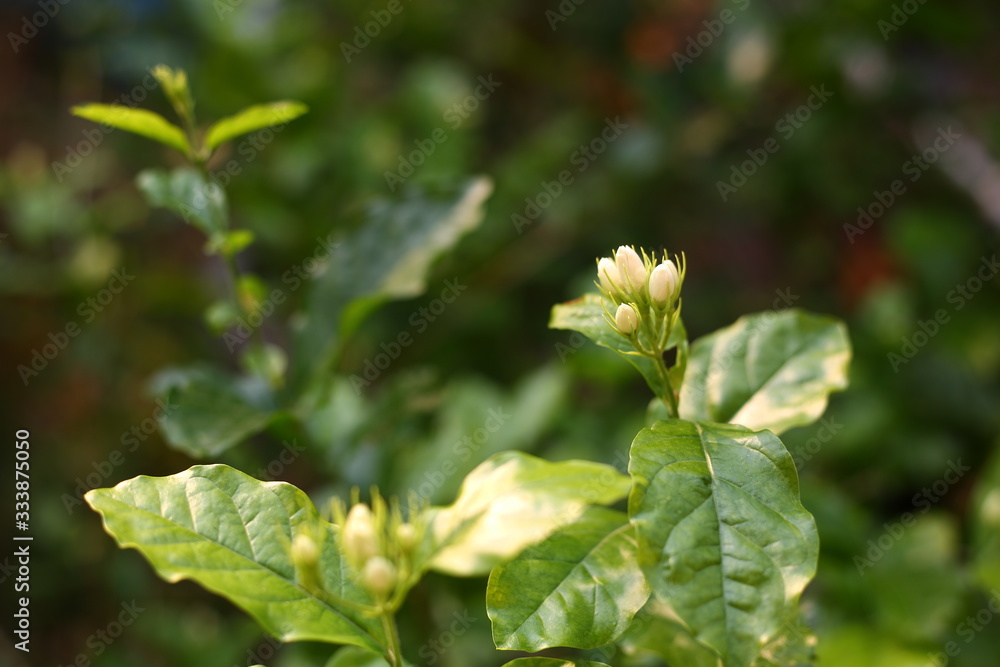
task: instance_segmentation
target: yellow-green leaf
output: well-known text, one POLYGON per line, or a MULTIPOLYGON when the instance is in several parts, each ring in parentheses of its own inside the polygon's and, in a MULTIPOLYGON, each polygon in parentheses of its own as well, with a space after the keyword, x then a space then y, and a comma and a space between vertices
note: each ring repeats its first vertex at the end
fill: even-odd
POLYGON ((191 148, 183 130, 156 113, 149 110, 118 105, 93 103, 72 107, 71 112, 77 116, 98 123, 131 132, 154 140, 177 149, 187 156, 191 155, 191 148))
POLYGON ((206 134, 205 143, 206 148, 209 152, 219 145, 234 138, 263 128, 283 125, 300 116, 308 111, 308 107, 304 104, 294 101, 281 101, 268 104, 254 105, 243 110, 234 115, 222 119, 211 126, 206 134))
POLYGON ((837 319, 791 309, 743 316, 730 326, 698 339, 691 345, 688 365, 680 395, 680 418, 739 424, 754 430, 768 429, 778 435, 792 427, 807 425, 820 417, 826 408, 829 393, 846 388, 851 349, 845 325, 837 319))
POLYGON ((631 480, 610 466, 587 461, 573 460, 553 463, 519 452, 502 452, 489 458, 467 476, 457 499, 450 507, 428 509, 433 546, 429 567, 438 571, 459 576, 473 576, 487 573, 494 566, 517 555, 526 547, 541 541, 563 525, 578 519, 589 505, 613 503, 628 493, 631 480))

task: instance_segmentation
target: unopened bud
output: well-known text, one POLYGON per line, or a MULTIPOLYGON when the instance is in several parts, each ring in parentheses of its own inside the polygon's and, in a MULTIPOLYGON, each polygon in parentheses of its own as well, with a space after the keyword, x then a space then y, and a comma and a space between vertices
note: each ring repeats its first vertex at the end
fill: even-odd
POLYGON ((318 562, 319 556, 319 550, 315 541, 309 536, 303 533, 299 533, 294 539, 292 543, 291 555, 293 561, 297 566, 306 567, 313 566, 318 562))
POLYGON ((636 331, 639 323, 637 313, 631 305, 627 304, 620 304, 615 315, 615 323, 617 328, 625 335, 629 335, 636 331))
POLYGON ((348 559, 355 567, 359 567, 369 559, 379 553, 378 540, 372 513, 368 506, 362 503, 356 503, 350 510, 346 518, 341 536, 343 550, 348 559))
POLYGON ((675 295, 680 281, 678 270, 671 260, 667 260, 654 268, 650 275, 648 286, 650 298, 655 304, 662 307, 668 305, 675 295))
POLYGON ((411 551, 416 544, 417 537, 416 533, 416 529, 414 525, 409 523, 403 523, 398 526, 397 531, 397 536, 401 548, 405 551, 411 551))
POLYGON ((598 274, 601 285, 608 293, 615 294, 619 289, 627 287, 623 282, 615 263, 611 258, 601 258, 598 263, 598 274))
POLYGON ((299 584, 312 591, 323 589, 319 567, 320 551, 319 546, 309 533, 298 533, 293 540, 291 547, 291 559, 295 569, 296 579, 299 584))
POLYGON ((627 246, 620 246, 616 252, 616 265, 623 282, 630 283, 633 290, 641 290, 647 281, 647 274, 645 266, 642 260, 636 252, 631 248, 627 246))
POLYGON ((397 582, 397 569, 390 560, 380 556, 375 556, 367 561, 363 568, 362 577, 365 586, 376 595, 384 596, 391 592, 397 582))

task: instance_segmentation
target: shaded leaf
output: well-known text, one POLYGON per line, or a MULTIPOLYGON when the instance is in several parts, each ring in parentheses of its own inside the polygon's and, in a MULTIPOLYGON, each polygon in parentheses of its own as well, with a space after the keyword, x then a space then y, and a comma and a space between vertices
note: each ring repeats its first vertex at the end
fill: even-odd
POLYGON ((722 667, 722 660, 717 651, 695 640, 669 607, 655 598, 651 598, 637 615, 629 628, 617 642, 624 652, 630 655, 647 652, 660 656, 670 665, 679 665, 685 667, 722 667))
POLYGON ((809 314, 796 308, 777 312, 772 311, 742 317, 730 326, 698 339, 691 346, 685 379, 680 394, 680 418, 739 424, 754 430, 769 429, 778 435, 791 427, 806 425, 820 417, 826 408, 829 393, 846 388, 851 349, 844 324, 834 318, 809 314))
POLYGON ((555 646, 591 649, 612 643, 624 632, 649 595, 649 589, 637 562, 634 530, 624 513, 593 506, 577 520, 560 528, 544 541, 528 548, 512 561, 493 569, 487 591, 487 606, 497 649, 535 651, 555 646))
POLYGON ((337 598, 370 605, 370 595, 346 575, 333 525, 321 520, 313 504, 303 492, 288 483, 259 481, 226 465, 196 466, 170 477, 136 477, 109 489, 90 490, 85 497, 90 506, 102 515, 106 531, 124 548, 137 548, 163 578, 171 583, 187 578, 226 598, 255 618, 269 634, 283 641, 311 640, 356 645, 378 652, 385 642, 379 622, 337 604, 337 598), (303 533, 314 537, 321 536, 319 569, 323 591, 308 590, 291 559, 290 546, 296 536, 303 533))
POLYGON ((283 125, 306 113, 308 109, 307 105, 294 101, 280 101, 274 103, 255 105, 242 110, 236 114, 222 119, 215 123, 208 129, 205 139, 205 147, 209 152, 222 143, 241 135, 265 128, 283 125))
POLYGON ((170 172, 162 170, 145 170, 137 176, 137 185, 143 192, 151 205, 166 208, 181 216, 185 221, 197 227, 209 237, 209 244, 217 246, 224 244, 228 213, 225 193, 221 187, 208 181, 193 168, 178 168, 170 172))
POLYGON ((460 237, 477 226, 483 217, 482 205, 493 188, 488 178, 481 177, 470 180, 457 194, 431 195, 415 190, 399 201, 377 201, 370 205, 365 224, 334 247, 325 271, 315 278, 308 300, 306 316, 296 338, 295 386, 299 386, 302 380, 322 374, 337 356, 345 338, 352 333, 367 314, 386 300, 415 297, 425 291, 427 275, 434 260, 458 241, 460 237))
MULTIPOLYGON (((577 299, 553 306, 548 328, 578 331, 599 345, 614 351, 631 363, 642 375, 651 389, 657 396, 662 398, 668 395, 667 385, 651 359, 637 354, 629 341, 611 328, 605 319, 601 296, 594 293, 589 293, 577 299)), ((678 345, 682 345, 678 355, 679 366, 670 373, 672 381, 683 378, 687 353, 686 332, 682 320, 678 319, 671 333, 666 350, 672 349, 678 345)))
POLYGON ((145 109, 116 105, 92 103, 72 107, 70 112, 79 117, 104 125, 128 131, 162 143, 178 150, 187 156, 191 155, 191 148, 183 130, 156 113, 145 109))
POLYGON ((238 378, 210 368, 195 367, 185 369, 173 369, 160 373, 152 383, 154 393, 161 398, 166 406, 161 428, 165 438, 171 446, 195 458, 213 457, 266 428, 277 414, 270 406, 270 388, 258 378, 238 378))
MULTIPOLYGON (((346 646, 336 652, 326 664, 325 667, 391 667, 390 663, 381 655, 365 649, 353 646, 346 646)), ((411 664, 407 662, 406 665, 411 664)))
MULTIPOLYGON (((543 366, 520 382, 508 393, 482 378, 455 378, 449 382, 440 399, 440 406, 434 417, 436 427, 427 440, 416 446, 410 433, 399 434, 394 443, 386 443, 385 454, 394 460, 393 472, 396 479, 394 486, 402 495, 404 489, 413 489, 436 504, 442 504, 456 497, 463 478, 489 456, 505 450, 531 451, 542 442, 542 434, 556 418, 567 390, 567 376, 552 366, 543 366), (445 472, 445 479, 440 478, 440 472, 445 472)), ((382 386, 381 398, 388 391, 399 391, 394 384, 397 375, 382 386)), ((419 389, 409 389, 424 394, 419 389)))
POLYGON ((632 444, 630 464, 634 485, 629 501, 629 514, 637 530, 640 562, 655 594, 666 603, 695 639, 718 651, 727 667, 750 666, 764 644, 776 636, 792 613, 802 590, 815 573, 819 545, 814 519, 799 502, 798 479, 792 459, 778 438, 768 431, 755 432, 741 426, 672 420, 641 430, 632 444))
POLYGON ((431 552, 429 568, 462 577, 485 574, 494 566, 515 556, 526 547, 542 540, 561 526, 578 518, 590 504, 609 504, 625 496, 630 488, 630 479, 610 466, 586 461, 549 462, 520 452, 502 452, 487 459, 467 476, 456 501, 449 507, 428 509, 431 529, 431 552))

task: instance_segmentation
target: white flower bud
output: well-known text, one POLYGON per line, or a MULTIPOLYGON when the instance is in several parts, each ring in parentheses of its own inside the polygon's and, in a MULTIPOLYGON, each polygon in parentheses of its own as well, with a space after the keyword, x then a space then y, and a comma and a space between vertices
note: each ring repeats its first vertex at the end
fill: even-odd
POLYGON ((613 294, 619 289, 626 287, 623 282, 615 263, 611 258, 601 258, 598 263, 598 274, 601 285, 608 292, 613 294))
POLYGON ((620 304, 615 315, 615 323, 617 327, 623 334, 628 335, 632 334, 639 326, 638 315, 631 305, 627 304, 620 304))
POLYGON ((650 275, 648 284, 650 299, 657 305, 662 307, 668 305, 675 297, 680 281, 679 273, 672 260, 667 260, 654 268, 650 275))
POLYGON ((309 530, 296 534, 291 545, 291 559, 295 569, 296 581, 310 591, 316 591, 323 590, 322 579, 319 566, 320 554, 320 548, 309 530))
POLYGON ((350 510, 346 518, 341 536, 343 550, 349 561, 358 568, 369 559, 378 553, 378 541, 372 513, 368 506, 362 503, 356 503, 350 510))
POLYGON ((646 285, 647 279, 647 273, 643 261, 640 257, 632 248, 625 246, 620 246, 616 253, 616 263, 619 274, 623 283, 627 284, 630 281, 633 290, 640 291, 646 285))
POLYGON ((375 556, 367 561, 363 569, 362 578, 365 585, 368 589, 377 595, 384 596, 391 592, 397 583, 398 576, 396 567, 392 562, 382 556, 375 556))
POLYGON ((416 529, 414 525, 410 523, 403 523, 398 526, 397 531, 397 537, 401 548, 405 551, 411 551, 416 544, 417 538, 416 529))
POLYGON ((312 537, 304 533, 299 533, 293 540, 291 550, 291 556, 293 561, 297 566, 304 567, 308 567, 315 566, 319 558, 319 551, 318 546, 312 537))

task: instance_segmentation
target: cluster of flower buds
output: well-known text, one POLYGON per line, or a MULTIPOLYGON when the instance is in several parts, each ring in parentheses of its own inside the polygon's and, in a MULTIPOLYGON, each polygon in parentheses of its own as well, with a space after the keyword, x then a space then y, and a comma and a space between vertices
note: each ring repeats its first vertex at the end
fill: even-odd
MULTIPOLYGON (((407 523, 404 519, 398 502, 394 497, 389 504, 382 498, 377 489, 373 489, 371 506, 358 501, 358 492, 356 488, 352 493, 352 505, 346 512, 343 504, 336 500, 333 505, 334 523, 340 528, 339 543, 344 557, 361 582, 380 603, 390 598, 414 571, 414 560, 423 529, 421 522, 407 523)), ((410 504, 410 516, 421 515, 414 499, 410 504)))
POLYGON ((620 246, 613 257, 605 257, 598 260, 598 286, 602 294, 616 306, 614 314, 606 312, 609 323, 619 334, 634 341, 640 331, 647 332, 648 347, 662 349, 673 323, 679 315, 680 305, 679 297, 686 269, 683 257, 677 257, 677 263, 667 257, 666 253, 658 259, 655 253, 651 256, 641 249, 641 256, 632 247, 620 246))

